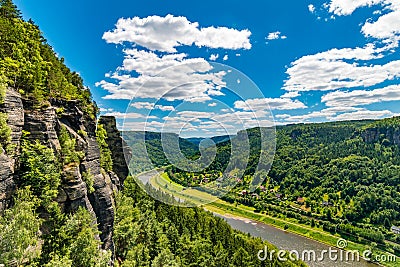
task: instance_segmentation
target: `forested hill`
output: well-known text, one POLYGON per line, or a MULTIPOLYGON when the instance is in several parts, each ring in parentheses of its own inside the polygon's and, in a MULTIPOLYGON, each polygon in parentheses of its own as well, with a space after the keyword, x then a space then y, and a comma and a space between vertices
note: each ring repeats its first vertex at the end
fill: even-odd
MULTIPOLYGON (((249 191, 249 175, 254 175, 254 166, 260 152, 257 146, 260 141, 257 128, 248 130, 250 143, 256 145, 251 151, 250 160, 244 179, 240 180, 234 191, 228 194, 224 199, 230 202, 237 202, 255 207, 257 211, 297 218, 300 223, 315 225, 315 221, 320 222, 326 230, 343 233, 346 238, 355 237, 355 242, 375 242, 387 247, 388 251, 400 253, 400 236, 392 233, 391 227, 400 225, 400 117, 373 121, 372 120, 290 125, 277 127, 276 151, 274 161, 268 174, 261 174, 266 181, 252 195, 249 191)), ((230 142, 218 144, 217 161, 201 175, 223 171, 229 160, 230 142)), ((197 175, 187 175, 172 167, 168 170, 172 179, 178 183, 195 185, 197 175), (187 180, 193 176, 195 180, 187 180)), ((217 180, 217 176, 207 175, 217 180)))
POLYGON ((131 267, 190 266, 305 266, 297 262, 279 262, 275 254, 271 260, 260 262, 256 253, 266 245, 273 248, 267 243, 232 230, 226 222, 201 209, 186 209, 166 205, 154 200, 145 194, 128 175, 123 150, 125 144, 116 128, 115 118, 106 117, 97 122, 97 107, 91 99, 91 95, 78 74, 70 70, 47 43, 39 29, 32 21, 23 21, 20 13, 11 0, 0 0, 0 265, 10 266, 81 267, 124 266, 131 267))
POLYGON ((198 144, 195 144, 172 133, 167 133, 163 134, 163 140, 161 133, 153 132, 129 131, 125 131, 121 133, 128 146, 134 151, 129 168, 132 174, 140 173, 147 170, 151 170, 157 167, 165 166, 170 164, 170 162, 163 151, 164 151, 163 146, 168 146, 168 140, 178 140, 180 151, 187 157, 191 157, 199 152, 198 144))

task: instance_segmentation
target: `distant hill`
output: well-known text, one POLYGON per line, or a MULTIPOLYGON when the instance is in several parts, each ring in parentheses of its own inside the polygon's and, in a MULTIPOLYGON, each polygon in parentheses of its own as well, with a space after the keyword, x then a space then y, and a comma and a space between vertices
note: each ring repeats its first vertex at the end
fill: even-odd
MULTIPOLYGON (((130 169, 131 173, 138 173, 158 167, 169 165, 169 161, 165 155, 161 139, 161 133, 153 132, 129 131, 122 132, 122 136, 134 153, 133 153, 130 165, 130 169), (145 141, 146 147, 143 146, 145 141)), ((187 157, 194 157, 199 151, 198 144, 192 143, 185 139, 179 137, 175 134, 171 133, 165 133, 166 141, 169 139, 178 139, 181 152, 187 157)))
MULTIPOLYGON (((230 140, 230 138, 232 138, 235 136, 226 135, 222 135, 224 136, 217 136, 209 138, 209 139, 211 139, 216 144, 217 144, 230 140)), ((186 140, 194 144, 199 145, 203 140, 208 139, 208 138, 198 137, 194 137, 192 138, 186 138, 186 140)))

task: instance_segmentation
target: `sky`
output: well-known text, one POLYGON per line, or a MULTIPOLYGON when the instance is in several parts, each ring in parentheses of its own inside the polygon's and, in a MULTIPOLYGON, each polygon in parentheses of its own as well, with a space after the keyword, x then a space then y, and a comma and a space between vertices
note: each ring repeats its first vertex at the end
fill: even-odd
POLYGON ((262 126, 329 121, 385 118, 400 115, 400 2, 396 0, 340 0, 222 1, 152 0, 86 1, 14 0, 26 19, 33 19, 56 52, 71 69, 80 73, 101 110, 101 114, 116 116, 120 130, 141 130, 175 132, 185 137, 233 134, 240 129, 262 126))

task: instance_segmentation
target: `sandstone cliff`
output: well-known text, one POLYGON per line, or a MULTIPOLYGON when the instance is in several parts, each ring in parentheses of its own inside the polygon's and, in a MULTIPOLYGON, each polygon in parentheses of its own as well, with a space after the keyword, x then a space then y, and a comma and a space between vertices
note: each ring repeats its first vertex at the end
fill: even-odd
POLYGON ((0 190, 0 211, 8 207, 11 203, 13 194, 18 186, 18 172, 20 165, 18 158, 22 133, 26 131, 30 133, 27 138, 32 141, 38 140, 44 145, 54 150, 55 154, 59 155, 61 148, 59 139, 61 128, 65 129, 76 141, 77 150, 82 151, 84 155, 79 164, 69 164, 62 167, 62 183, 56 200, 64 212, 74 212, 80 207, 86 207, 97 221, 100 232, 100 238, 103 243, 103 249, 113 250, 112 234, 114 219, 114 191, 119 190, 122 182, 129 173, 123 155, 123 148, 124 144, 116 127, 115 119, 110 117, 103 119, 109 137, 107 141, 111 149, 115 164, 112 171, 107 172, 100 167, 100 150, 96 140, 96 120, 83 112, 78 101, 51 100, 48 106, 40 108, 33 108, 33 104, 30 100, 22 98, 20 94, 11 88, 6 91, 5 101, 0 106, 0 111, 8 115, 7 123, 11 130, 11 141, 13 145, 13 152, 0 151, 0 190), (93 179, 93 190, 88 190, 89 186, 85 182, 83 175, 90 172, 93 179))

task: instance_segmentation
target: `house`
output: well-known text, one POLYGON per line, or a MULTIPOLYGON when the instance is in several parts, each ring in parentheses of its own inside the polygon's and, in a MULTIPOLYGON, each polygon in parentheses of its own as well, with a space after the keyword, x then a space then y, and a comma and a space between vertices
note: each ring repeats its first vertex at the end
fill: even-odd
POLYGON ((400 227, 392 226, 391 229, 392 232, 396 234, 400 234, 400 227))

